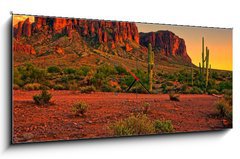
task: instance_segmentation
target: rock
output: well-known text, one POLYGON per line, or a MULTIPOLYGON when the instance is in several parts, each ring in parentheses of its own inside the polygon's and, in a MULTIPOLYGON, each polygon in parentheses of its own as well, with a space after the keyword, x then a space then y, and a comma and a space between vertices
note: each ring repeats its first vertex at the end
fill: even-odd
POLYGON ((106 31, 103 33, 103 42, 107 42, 108 40, 108 36, 106 35, 108 35, 106 31))
POLYGON ((191 63, 191 60, 187 53, 184 39, 180 38, 176 35, 173 33, 169 31, 156 31, 158 32, 141 33, 140 36, 140 45, 142 45, 146 47, 148 47, 148 44, 151 43, 154 51, 157 54, 161 54, 169 57, 174 56, 178 56, 182 57, 185 62, 190 63, 191 63))
POLYGON ((18 39, 22 36, 23 24, 25 22, 21 21, 19 22, 18 23, 17 28, 14 30, 17 32, 14 32, 15 38, 18 39))
POLYGON ((125 45, 125 49, 127 52, 132 51, 133 48, 127 43, 125 45))
POLYGON ((47 19, 43 17, 35 17, 35 22, 33 24, 33 31, 37 32, 42 29, 43 26, 46 26, 47 23, 47 19))
POLYGON ((100 27, 98 30, 98 42, 101 43, 102 43, 103 39, 102 41, 102 31, 100 27))
POLYGON ((67 25, 67 19, 65 18, 53 18, 53 29, 54 33, 62 33, 62 31, 67 25))
POLYGON ((65 28, 67 36, 71 38, 72 36, 72 32, 73 28, 72 21, 69 19, 67 22, 66 28, 65 28))
POLYGON ((24 36, 30 37, 31 35, 31 27, 32 27, 30 22, 28 17, 24 22, 23 25, 23 30, 22 31, 24 36))
POLYGON ((21 52, 26 54, 35 55, 36 53, 35 49, 30 45, 26 44, 21 44, 16 41, 14 41, 13 46, 13 51, 21 52))
POLYGON ((57 54, 64 55, 65 53, 65 52, 61 47, 57 46, 56 45, 55 51, 57 54))

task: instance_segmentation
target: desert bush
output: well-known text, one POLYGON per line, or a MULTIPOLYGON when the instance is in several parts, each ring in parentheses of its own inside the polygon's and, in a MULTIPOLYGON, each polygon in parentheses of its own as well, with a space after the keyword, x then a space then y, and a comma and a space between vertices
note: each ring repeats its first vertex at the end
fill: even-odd
POLYGON ((165 95, 168 91, 167 90, 167 85, 165 84, 163 84, 161 85, 162 91, 165 95))
POLYGON ((232 90, 232 82, 230 81, 223 81, 219 83, 218 86, 218 91, 222 91, 226 89, 228 89, 232 90))
POLYGON ((117 74, 121 75, 124 74, 125 74, 125 75, 129 73, 126 71, 126 69, 119 65, 116 65, 115 68, 117 72, 117 74))
POLYGON ((188 87, 188 85, 187 84, 183 84, 181 87, 181 92, 186 92, 188 87))
POLYGON ((95 87, 91 85, 92 86, 89 86, 81 87, 80 90, 81 93, 91 93, 96 91, 96 88, 95 87))
POLYGON ((171 121, 170 120, 164 121, 157 120, 154 122, 154 126, 156 133, 168 133, 173 132, 173 126, 171 121))
POLYGON ((108 78, 114 75, 115 73, 116 75, 116 71, 114 67, 108 64, 102 64, 104 65, 100 65, 97 69, 95 73, 91 79, 90 82, 92 84, 97 88, 100 88, 105 82, 106 84, 107 78, 108 78))
POLYGON ((215 89, 210 89, 206 92, 208 92, 208 94, 219 94, 219 92, 215 89))
POLYGON ((41 84, 37 83, 31 83, 24 85, 23 88, 24 89, 29 91, 34 90, 39 90, 41 88, 41 84))
POLYGON ((105 84, 102 84, 101 89, 102 92, 113 92, 117 89, 113 89, 115 88, 111 86, 107 83, 103 83, 105 84))
POLYGON ((20 66, 18 69, 19 72, 21 77, 21 80, 24 81, 24 84, 31 83, 40 83, 46 79, 47 75, 45 70, 44 69, 40 69, 29 63, 25 64, 24 66, 20 66))
POLYGON ((61 71, 61 69, 59 67, 55 66, 51 66, 47 68, 47 72, 50 73, 60 73, 61 71))
POLYGON ((79 88, 78 83, 77 82, 73 80, 74 81, 69 81, 66 86, 68 90, 78 90, 79 88))
POLYGON ((170 100, 173 101, 180 101, 180 95, 178 94, 170 93, 169 96, 170 100))
POLYGON ((41 94, 35 95, 33 96, 33 100, 34 100, 36 104, 40 105, 44 105, 49 103, 49 102, 52 97, 52 95, 46 90, 42 90, 41 94))
POLYGON ((123 136, 138 135, 153 134, 155 131, 152 121, 145 115, 142 115, 138 114, 137 116, 133 115, 127 118, 128 119, 121 120, 117 122, 110 126, 110 129, 113 130, 114 135, 117 136, 123 136))
POLYGON ((227 100, 231 106, 232 104, 232 90, 228 90, 226 89, 222 91, 224 93, 224 97, 226 101, 227 100))
POLYGON ((91 68, 88 66, 81 66, 79 70, 82 71, 82 75, 86 76, 87 75, 91 68))
POLYGON ((24 84, 24 82, 21 78, 22 75, 21 74, 17 68, 14 68, 13 75, 13 80, 14 84, 19 85, 17 86, 22 87, 24 84))
POLYGON ((146 114, 149 112, 150 108, 150 104, 146 102, 145 102, 143 106, 143 113, 146 114))
POLYGON ((195 86, 191 88, 190 93, 193 94, 203 94, 204 93, 203 90, 195 86))
POLYGON ((72 107, 72 111, 76 114, 74 115, 79 115, 77 116, 82 115, 80 116, 85 116, 86 111, 87 113, 88 108, 88 104, 86 102, 82 101, 79 101, 81 102, 75 103, 72 107))
POLYGON ((72 74, 76 73, 76 69, 70 68, 66 68, 62 71, 66 74, 72 74))
POLYGON ((57 84, 53 86, 53 89, 56 90, 64 90, 66 88, 64 86, 60 84, 57 84))
POLYGON ((80 80, 84 79, 85 75, 86 77, 87 75, 91 69, 89 66, 82 66, 78 69, 77 69, 75 73, 74 72, 75 79, 80 80))
POLYGON ((215 104, 215 105, 218 111, 218 113, 221 117, 226 118, 229 120, 232 120, 232 107, 227 100, 223 99, 218 100, 215 104))

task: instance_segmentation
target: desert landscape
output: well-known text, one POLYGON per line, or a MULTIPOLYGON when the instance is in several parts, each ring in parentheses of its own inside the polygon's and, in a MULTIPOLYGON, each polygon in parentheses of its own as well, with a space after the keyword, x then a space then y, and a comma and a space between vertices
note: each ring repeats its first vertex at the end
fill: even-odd
MULTIPOLYGON (((195 53, 199 60, 197 64, 193 62, 187 51, 185 40, 169 30, 162 30, 147 32, 139 32, 140 25, 133 22, 126 22, 64 18, 29 16, 13 16, 13 122, 13 143, 38 142, 95 138, 144 135, 170 133, 219 130, 232 127, 232 71, 215 67, 217 55, 211 52, 211 48, 207 47, 208 42, 206 37, 202 36, 199 41, 200 50, 195 53)), ((223 60, 218 62, 224 64, 223 60)))

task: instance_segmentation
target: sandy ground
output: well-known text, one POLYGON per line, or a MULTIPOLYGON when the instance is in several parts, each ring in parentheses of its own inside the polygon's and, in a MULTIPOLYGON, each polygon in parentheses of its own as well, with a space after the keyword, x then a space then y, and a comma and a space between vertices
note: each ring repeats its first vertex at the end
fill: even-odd
POLYGON ((174 132, 204 131, 213 130, 218 130, 224 128, 222 119, 216 117, 217 110, 213 103, 218 100, 216 97, 208 95, 180 95, 180 102, 170 101, 168 94, 142 94, 108 93, 103 93, 81 94, 79 92, 67 91, 50 91, 53 96, 51 100, 52 104, 46 107, 36 105, 32 100, 32 96, 41 92, 39 91, 27 91, 15 90, 13 98, 14 102, 13 109, 13 143, 30 142, 39 142, 55 140, 69 140, 85 138, 92 138, 109 137, 113 136, 112 132, 109 128, 110 125, 118 120, 126 118, 133 113, 141 112, 142 106, 147 101, 150 105, 150 110, 147 115, 150 119, 171 120, 175 130, 174 132), (90 105, 85 117, 76 117, 72 111, 72 105, 79 101, 84 101, 90 105))

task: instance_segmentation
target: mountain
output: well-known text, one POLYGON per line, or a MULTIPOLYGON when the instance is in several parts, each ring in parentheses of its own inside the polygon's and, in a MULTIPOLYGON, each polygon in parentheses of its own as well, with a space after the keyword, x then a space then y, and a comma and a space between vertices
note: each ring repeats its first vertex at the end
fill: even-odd
POLYGON ((173 33, 169 31, 156 31, 158 32, 140 33, 140 45, 147 47, 150 42, 155 53, 155 56, 158 57, 161 55, 167 57, 181 57, 182 61, 182 62, 191 63, 191 59, 188 55, 186 49, 186 47, 184 39, 180 38, 176 35, 173 33))
POLYGON ((170 31, 161 31, 146 33, 139 33, 136 24, 132 22, 122 22, 112 21, 96 20, 78 19, 64 18, 42 17, 35 17, 34 22, 30 22, 29 19, 18 22, 18 24, 13 27, 14 34, 13 48, 15 55, 15 59, 22 59, 20 61, 29 60, 29 58, 35 58, 45 56, 55 55, 59 56, 76 54, 80 57, 87 56, 93 54, 105 54, 106 53, 113 56, 121 57, 123 59, 138 59, 142 61, 147 61, 147 47, 150 42, 153 47, 153 51, 155 52, 156 62, 163 60, 172 63, 187 65, 191 65, 191 58, 187 55, 185 41, 170 31))

